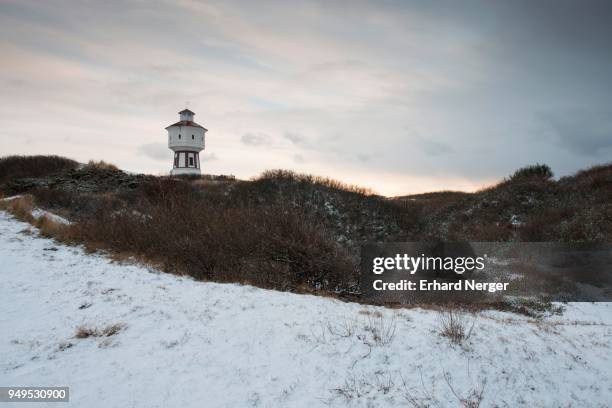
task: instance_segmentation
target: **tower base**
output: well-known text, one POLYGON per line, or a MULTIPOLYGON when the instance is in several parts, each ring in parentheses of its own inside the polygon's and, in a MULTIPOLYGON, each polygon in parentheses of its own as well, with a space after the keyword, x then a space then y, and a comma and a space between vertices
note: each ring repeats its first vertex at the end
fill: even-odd
POLYGON ((174 168, 170 171, 170 175, 201 175, 201 170, 198 168, 174 168))

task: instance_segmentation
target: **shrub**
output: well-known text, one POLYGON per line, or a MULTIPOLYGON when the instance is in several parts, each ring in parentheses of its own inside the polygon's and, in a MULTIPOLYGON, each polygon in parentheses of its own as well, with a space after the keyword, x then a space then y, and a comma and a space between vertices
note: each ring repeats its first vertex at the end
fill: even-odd
POLYGON ((439 334, 450 339, 451 342, 455 344, 460 344, 471 336, 474 328, 475 318, 470 322, 466 313, 453 306, 449 306, 438 312, 438 330, 439 334))
POLYGON ((258 177, 254 178, 253 181, 272 181, 293 184, 306 184, 317 185, 332 189, 361 194, 364 195, 370 195, 374 194, 372 190, 362 187, 345 183, 341 181, 329 178, 297 173, 289 170, 276 169, 274 170, 268 170, 264 172, 258 177))
POLYGON ((218 205, 203 198, 201 193, 186 182, 170 179, 158 179, 156 183, 150 184, 133 204, 118 211, 102 207, 92 216, 83 220, 72 229, 76 237, 92 246, 135 253, 162 265, 169 272, 187 274, 199 279, 233 282, 246 282, 259 286, 285 290, 311 290, 324 289, 334 291, 348 290, 357 284, 356 260, 334 240, 321 221, 298 208, 284 205, 218 205))
POLYGON ((36 198, 36 202, 38 205, 48 209, 69 210, 80 207, 79 202, 84 202, 83 197, 74 192, 53 188, 36 188, 29 191, 36 198))
POLYGON ((101 160, 99 161, 90 160, 84 167, 84 169, 89 170, 104 170, 119 171, 118 167, 113 164, 109 163, 106 162, 101 160))
POLYGON ((563 186, 580 193, 591 193, 598 189, 608 197, 612 191, 612 164, 594 166, 588 169, 577 172, 574 176, 563 177, 560 182, 563 186))
POLYGON ((7 156, 0 159, 0 183, 3 183, 10 179, 32 177, 39 177, 71 170, 77 168, 78 164, 76 161, 67 158, 56 156, 45 156, 39 155, 37 156, 7 156))
POLYGON ((15 216, 19 220, 31 223, 35 222, 32 214, 33 206, 33 199, 31 195, 24 195, 11 198, 0 201, 0 209, 5 210, 9 212, 15 216))
POLYGON ((517 181, 517 180, 534 178, 545 179, 547 180, 553 178, 553 173, 551 169, 548 165, 542 164, 535 164, 518 169, 510 178, 511 181, 517 181))
MULTIPOLYGON (((108 170, 71 172, 61 177, 49 177, 26 189, 35 196, 37 205, 66 216, 76 223, 66 228, 39 221, 42 233, 64 240, 85 243, 89 249, 108 249, 117 256, 134 256, 173 273, 190 275, 197 279, 248 283, 262 287, 293 291, 309 291, 320 290, 354 296, 358 283, 359 245, 365 242, 430 241, 589 240, 609 241, 612 236, 612 207, 609 203, 611 166, 600 166, 557 181, 547 179, 553 174, 547 166, 537 165, 517 171, 512 179, 519 178, 521 182, 506 181, 498 185, 476 193, 440 192, 394 199, 372 195, 367 191, 332 180, 281 170, 267 171, 251 182, 216 176, 187 178, 130 176, 108 170), (524 223, 514 227, 510 222, 514 214, 524 223)), ((2 203, 16 207, 15 212, 27 220, 31 210, 31 202, 2 203)))
POLYGON ((44 215, 34 222, 34 225, 39 229, 42 236, 56 238, 64 241, 68 241, 70 237, 69 230, 70 228, 65 224, 56 221, 44 215))
POLYGON ((519 230, 519 236, 522 241, 532 242, 557 240, 561 238, 559 235, 559 227, 563 222, 572 218, 577 210, 573 208, 550 208, 534 214, 528 217, 527 221, 519 230))

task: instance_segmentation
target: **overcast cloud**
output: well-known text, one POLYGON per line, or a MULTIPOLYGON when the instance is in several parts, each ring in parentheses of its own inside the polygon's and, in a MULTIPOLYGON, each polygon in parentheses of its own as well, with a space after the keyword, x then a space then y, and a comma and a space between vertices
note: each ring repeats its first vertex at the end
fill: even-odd
POLYGON ((80 160, 103 159, 128 170, 158 174, 170 170, 173 152, 164 148, 167 138, 164 128, 175 121, 188 100, 197 122, 208 128, 204 172, 232 174, 245 179, 269 168, 285 168, 338 178, 390 195, 439 189, 477 189, 505 176, 523 164, 547 162, 559 176, 612 158, 612 51, 612 1, 484 1, 326 2, 177 1, 87 2, 5 0, 0 3, 0 154, 55 153, 80 160))

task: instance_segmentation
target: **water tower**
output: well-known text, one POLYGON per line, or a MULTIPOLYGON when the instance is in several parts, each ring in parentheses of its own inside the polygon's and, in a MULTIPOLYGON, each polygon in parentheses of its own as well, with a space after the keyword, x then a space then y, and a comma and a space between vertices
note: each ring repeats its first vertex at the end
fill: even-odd
POLYGON ((207 129, 193 121, 195 113, 188 109, 185 109, 179 112, 180 117, 179 121, 167 127, 168 135, 168 146, 174 153, 174 158, 173 167, 170 173, 172 175, 201 175, 199 154, 205 147, 205 136, 207 129))

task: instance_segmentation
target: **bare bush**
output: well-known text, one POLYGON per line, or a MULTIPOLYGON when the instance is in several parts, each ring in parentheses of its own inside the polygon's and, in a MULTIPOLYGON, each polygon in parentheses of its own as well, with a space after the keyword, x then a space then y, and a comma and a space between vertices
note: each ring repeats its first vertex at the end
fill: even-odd
POLYGON ((218 205, 212 200, 202 199, 201 193, 184 181, 161 179, 146 188, 139 204, 125 210, 115 211, 101 207, 93 217, 84 220, 74 228, 79 239, 94 246, 115 251, 127 251, 143 255, 160 264, 169 272, 190 275, 198 279, 248 283, 259 286, 283 290, 299 291, 348 289, 357 283, 357 268, 355 259, 336 242, 322 223, 310 214, 299 208, 283 205, 218 205))
MULTIPOLYGON (((451 382, 450 374, 447 372, 444 373, 444 378, 447 385, 455 397, 460 402, 462 407, 467 408, 478 408, 481 404, 484 396, 484 392, 486 384, 485 380, 481 381, 478 387, 469 389, 466 393, 462 395, 456 391, 451 382)), ((468 378, 469 376, 469 369, 468 371, 468 378)))
POLYGON ((385 395, 390 393, 395 386, 394 377, 391 373, 387 372, 378 371, 374 373, 376 390, 381 393, 385 395))
POLYGON ((368 321, 364 329, 371 334, 374 345, 381 346, 386 346, 392 343, 396 330, 396 321, 394 316, 390 318, 386 318, 382 315, 368 315, 368 321))
POLYGON ((453 344, 460 344, 471 337, 474 327, 476 318, 475 315, 470 319, 467 313, 458 309, 453 306, 448 306, 438 312, 438 333, 442 336, 449 338, 453 344))
POLYGON ((346 338, 351 337, 355 334, 358 324, 355 319, 345 319, 341 321, 333 323, 328 321, 327 328, 330 334, 333 336, 346 338))
POLYGON ((347 376, 343 384, 339 387, 330 390, 337 396, 344 398, 345 402, 349 403, 353 400, 369 396, 373 394, 381 394, 386 395, 392 393, 395 388, 395 374, 385 371, 377 371, 371 374, 367 375, 363 373, 359 374, 351 371, 347 376))
POLYGON ((368 394, 371 390, 372 386, 368 380, 364 375, 358 376, 351 374, 345 381, 342 386, 331 390, 338 395, 344 398, 346 402, 350 402, 351 400, 360 398, 368 394))
POLYGON ((411 390, 405 378, 400 374, 401 379, 404 392, 404 397, 411 407, 416 408, 442 407, 440 403, 435 396, 435 384, 431 383, 431 387, 427 387, 423 377, 422 370, 419 369, 420 377, 420 389, 415 390, 411 390))
POLYGON ((43 235, 54 237, 64 241, 83 243, 90 250, 109 250, 115 254, 128 253, 170 272, 189 275, 204 280, 247 283, 262 287, 293 291, 323 291, 337 293, 354 291, 358 281, 357 260, 338 243, 322 221, 308 211, 285 204, 225 203, 220 206, 215 197, 203 197, 201 191, 186 181, 158 178, 146 184, 141 190, 126 194, 118 200, 103 194, 50 193, 47 189, 33 190, 48 207, 62 201, 76 222, 68 226, 63 226, 42 217, 37 221, 32 219, 33 200, 30 196, 9 201, 2 201, 2 205, 13 210, 16 214, 40 228, 43 235), (129 200, 130 206, 120 204, 122 200, 129 200), (86 218, 82 207, 88 207, 86 218))
MULTIPOLYGON (((430 387, 426 386, 423 376, 422 371, 420 371, 420 386, 415 390, 410 388, 406 380, 401 376, 404 392, 404 397, 413 408, 420 408, 437 407, 441 408, 447 406, 445 402, 440 401, 439 394, 435 388, 435 383, 433 380, 430 387)), ((478 385, 474 386, 463 394, 456 390, 452 383, 449 372, 444 371, 443 377, 445 382, 453 397, 455 398, 462 408, 479 408, 484 398, 484 392, 486 384, 486 380, 481 380, 478 385)), ((467 373, 468 378, 470 377, 469 366, 468 364, 467 373)))

